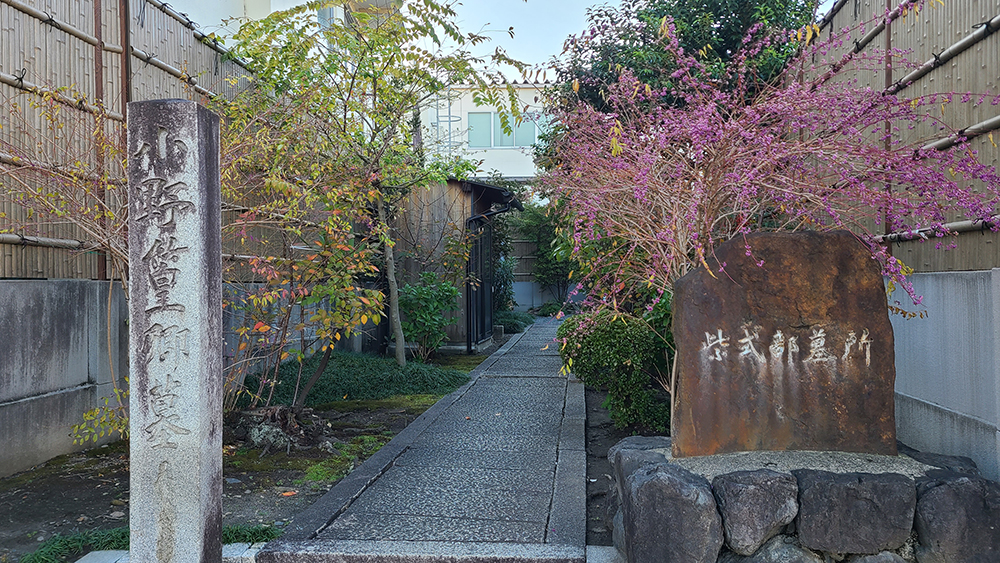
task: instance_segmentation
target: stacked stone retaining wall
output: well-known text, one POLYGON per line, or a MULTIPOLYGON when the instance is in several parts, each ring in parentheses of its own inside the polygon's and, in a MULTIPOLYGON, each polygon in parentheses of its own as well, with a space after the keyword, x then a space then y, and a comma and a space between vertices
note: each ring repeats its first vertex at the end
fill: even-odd
POLYGON ((901 446, 903 454, 897 457, 833 452, 748 452, 698 458, 671 459, 669 437, 631 437, 610 449, 614 483, 609 495, 609 513, 616 547, 630 563, 823 563, 834 560, 855 563, 975 563, 1000 561, 1000 483, 982 477, 971 459, 923 453, 901 446))

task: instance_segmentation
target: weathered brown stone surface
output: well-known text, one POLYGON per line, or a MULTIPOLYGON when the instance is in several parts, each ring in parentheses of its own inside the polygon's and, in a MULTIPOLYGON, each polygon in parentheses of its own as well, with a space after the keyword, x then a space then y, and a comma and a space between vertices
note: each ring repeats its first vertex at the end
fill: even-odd
POLYGON ((675 282, 673 327, 678 356, 676 394, 672 416, 673 456, 680 457, 739 451, 772 450, 832 450, 896 455, 893 390, 895 377, 893 334, 889 320, 882 276, 868 249, 848 231, 827 233, 759 233, 733 239, 718 247, 708 264, 714 276, 701 267, 675 282))

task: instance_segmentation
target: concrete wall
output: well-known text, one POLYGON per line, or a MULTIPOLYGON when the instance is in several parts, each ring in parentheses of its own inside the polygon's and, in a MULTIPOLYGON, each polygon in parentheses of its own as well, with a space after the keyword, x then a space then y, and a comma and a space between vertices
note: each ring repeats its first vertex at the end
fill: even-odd
MULTIPOLYGON (((75 446, 70 435, 72 426, 81 423, 85 412, 103 404, 102 397, 113 397, 112 371, 122 387, 128 372, 128 309, 120 285, 94 281, 65 279, 61 280, 0 280, 0 478, 26 469, 59 455, 81 450, 87 446, 75 446)), ((253 346, 242 355, 237 354, 239 339, 235 331, 244 324, 253 324, 242 311, 227 306, 223 313, 224 365, 229 370, 236 361, 251 357, 244 373, 256 371, 262 363, 252 358, 265 356, 270 351, 253 346)), ((376 352, 382 343, 386 322, 381 327, 367 326, 365 330, 337 343, 337 351, 376 352)), ((226 284, 224 290, 228 299, 237 299, 260 284, 226 284)), ((300 346, 297 334, 287 345, 292 349, 300 346)), ((292 318, 300 319, 297 308, 292 318)))
POLYGON ((112 396, 112 372, 120 379, 127 371, 127 309, 120 286, 86 280, 5 280, 0 283, 0 477, 12 474, 62 454, 83 448, 72 444, 71 427, 82 421, 82 413, 99 405, 101 397, 112 396), (109 306, 112 322, 108 323, 109 306))
POLYGON ((983 271, 914 274, 912 278, 917 294, 923 296, 922 306, 913 306, 898 289, 896 297, 906 310, 926 310, 927 318, 906 320, 898 315, 891 315, 895 338, 896 362, 896 415, 898 440, 923 451, 972 457, 985 476, 1000 480, 1000 431, 998 425, 1000 410, 1000 269, 983 271))

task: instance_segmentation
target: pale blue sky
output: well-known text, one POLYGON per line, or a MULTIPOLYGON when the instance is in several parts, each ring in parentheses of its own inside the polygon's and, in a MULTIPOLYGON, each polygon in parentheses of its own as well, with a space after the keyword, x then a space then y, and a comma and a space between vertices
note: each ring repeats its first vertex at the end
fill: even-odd
MULTIPOLYGON (((490 42, 477 46, 472 53, 477 56, 487 56, 499 46, 506 50, 508 55, 531 65, 543 65, 554 55, 559 55, 564 41, 570 35, 582 32, 586 25, 586 11, 589 6, 602 4, 621 5, 619 0, 460 0, 455 7, 460 27, 463 31, 480 31, 492 38, 490 42), (513 39, 508 35, 507 30, 513 25, 515 35, 513 39)), ((219 31, 220 10, 225 11, 225 5, 240 3, 236 0, 225 2, 206 2, 202 0, 173 0, 171 4, 186 12, 207 31, 219 31)), ((302 0, 270 0, 271 10, 283 10, 298 4, 302 0)), ((823 0, 820 14, 825 13, 834 0, 823 0)))
MULTIPOLYGON (((550 57, 560 53, 565 39, 570 35, 579 33, 586 27, 586 9, 593 3, 578 0, 480 0, 461 0, 461 4, 456 7, 459 25, 466 31, 488 31, 492 41, 486 44, 485 53, 490 53, 498 46, 504 48, 511 57, 533 65, 545 64, 550 57), (514 26, 514 39, 507 34, 507 28, 514 26)), ((617 0, 611 0, 610 4, 616 6, 621 3, 617 0)), ((595 2, 592 4, 601 4, 606 2, 595 2)))

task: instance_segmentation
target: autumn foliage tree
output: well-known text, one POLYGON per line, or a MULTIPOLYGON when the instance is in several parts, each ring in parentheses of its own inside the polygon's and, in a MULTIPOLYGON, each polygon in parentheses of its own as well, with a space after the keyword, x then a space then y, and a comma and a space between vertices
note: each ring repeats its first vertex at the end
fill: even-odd
MULTIPOLYGON (((514 63, 499 51, 488 61, 474 58, 463 48, 485 40, 484 36, 461 33, 449 4, 428 0, 389 2, 386 7, 372 7, 366 3, 313 1, 244 25, 237 34, 234 52, 254 67, 254 87, 237 101, 235 112, 246 135, 233 135, 241 141, 247 157, 239 156, 233 169, 258 179, 250 183, 233 182, 234 186, 253 186, 243 199, 260 201, 242 215, 246 225, 291 215, 280 234, 285 248, 320 255, 331 247, 303 234, 306 220, 323 227, 321 231, 334 237, 333 249, 350 248, 360 274, 374 274, 372 262, 379 262, 389 291, 389 314, 395 338, 397 363, 405 364, 405 344, 400 321, 392 215, 398 202, 412 190, 447 179, 453 168, 449 162, 427 162, 413 140, 410 117, 422 102, 454 83, 471 83, 479 87, 478 100, 501 107, 514 96, 493 86, 503 78, 487 69, 492 65, 514 63), (340 8, 329 21, 319 21, 319 9, 340 8), (266 136, 261 143, 254 135, 266 136)), ((324 296, 328 303, 361 299, 356 283, 343 283, 341 292, 324 296)), ((287 255, 266 265, 266 271, 275 273, 278 285, 287 285, 287 255)), ((377 301, 368 296, 369 304, 354 308, 369 318, 378 318, 377 301)), ((339 332, 331 327, 326 334, 335 338, 339 332)), ((345 326, 362 317, 352 314, 345 326)))

